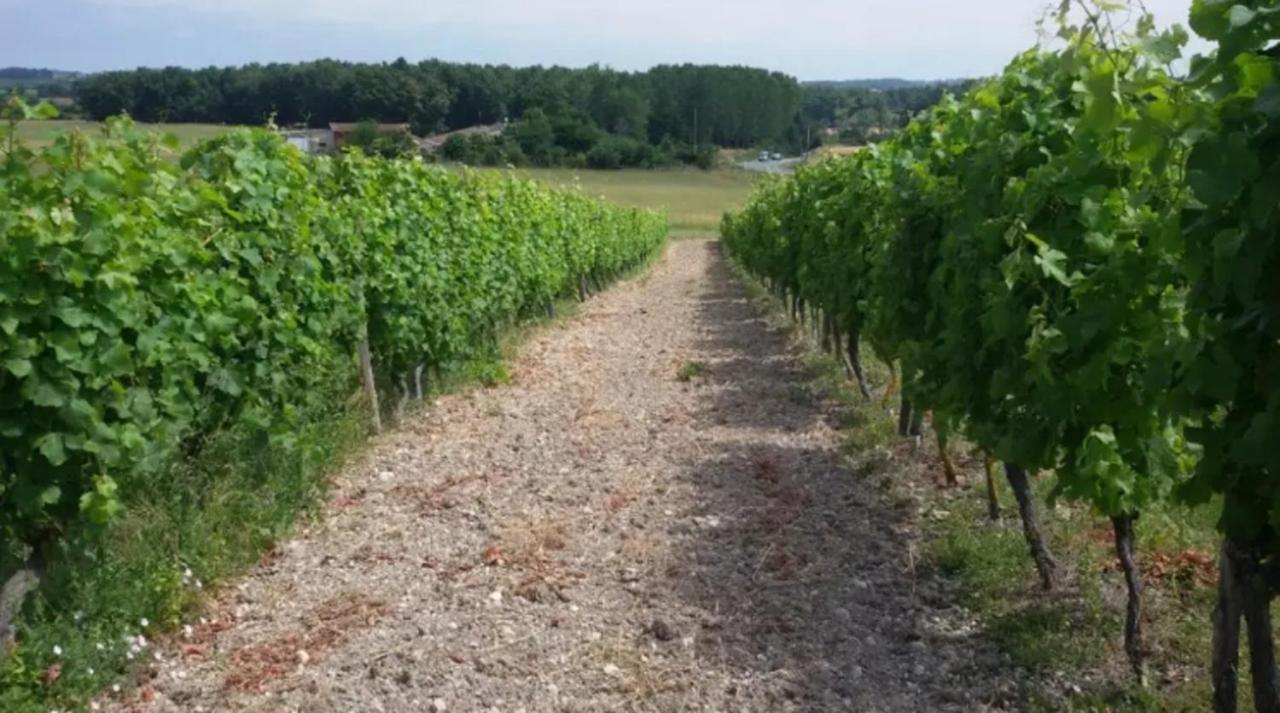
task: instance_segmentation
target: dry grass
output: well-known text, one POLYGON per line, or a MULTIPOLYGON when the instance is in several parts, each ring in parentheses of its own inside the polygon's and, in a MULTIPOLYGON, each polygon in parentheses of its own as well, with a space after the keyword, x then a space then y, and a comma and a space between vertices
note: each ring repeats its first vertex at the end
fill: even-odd
POLYGON ((862 150, 867 147, 861 145, 845 145, 829 144, 816 148, 809 156, 808 161, 812 162, 834 157, 842 157, 852 155, 862 150))
POLYGON ((547 570, 551 563, 552 553, 564 550, 567 546, 568 529, 565 523, 546 517, 537 517, 503 527, 499 533, 497 542, 485 554, 486 563, 503 565, 531 571, 547 570))
POLYGON ((512 593, 530 602, 569 601, 564 591, 580 577, 564 563, 559 555, 569 546, 569 528, 565 522, 546 516, 539 516, 509 524, 500 529, 496 540, 484 549, 482 557, 485 566, 511 569, 519 575, 512 587, 512 593))
POLYGON ((629 632, 617 632, 616 634, 592 643, 582 654, 600 680, 600 687, 612 690, 622 695, 638 710, 664 710, 656 705, 661 697, 693 689, 695 685, 693 673, 686 662, 673 661, 667 657, 658 656, 629 632))
POLYGON ((374 626, 387 612, 387 604, 364 594, 353 592, 344 592, 329 599, 308 613, 302 627, 264 643, 248 645, 233 651, 230 656, 233 669, 226 677, 223 684, 225 688, 242 692, 260 692, 272 681, 284 678, 302 666, 321 657, 336 647, 358 630, 374 626))

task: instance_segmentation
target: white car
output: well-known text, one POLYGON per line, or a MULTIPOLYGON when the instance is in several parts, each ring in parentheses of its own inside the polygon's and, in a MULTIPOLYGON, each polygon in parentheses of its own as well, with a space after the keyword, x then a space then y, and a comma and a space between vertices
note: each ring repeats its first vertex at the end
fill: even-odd
POLYGON ((780 160, 783 158, 781 154, 776 152, 771 154, 770 158, 773 160, 780 160))
POLYGON ((767 151, 761 151, 758 157, 758 161, 765 162, 770 160, 770 153, 767 151))

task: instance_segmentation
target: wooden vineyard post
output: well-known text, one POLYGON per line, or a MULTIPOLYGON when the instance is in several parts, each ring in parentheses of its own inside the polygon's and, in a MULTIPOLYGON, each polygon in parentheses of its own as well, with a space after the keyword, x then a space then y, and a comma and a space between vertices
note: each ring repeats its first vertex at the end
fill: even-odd
POLYGON ((983 454, 988 504, 988 517, 994 522, 1000 520, 1000 505, 998 492, 995 480, 995 461, 992 455, 984 450, 983 454))
POLYGON ((0 587, 0 651, 6 651, 13 644, 16 631, 15 621, 27 596, 41 585, 44 579, 46 566, 42 551, 43 545, 37 545, 27 562, 0 587))
POLYGON ((371 424, 374 434, 380 434, 382 429, 380 415, 380 410, 373 370, 369 341, 367 335, 359 341, 358 351, 364 392, 371 411, 371 424))

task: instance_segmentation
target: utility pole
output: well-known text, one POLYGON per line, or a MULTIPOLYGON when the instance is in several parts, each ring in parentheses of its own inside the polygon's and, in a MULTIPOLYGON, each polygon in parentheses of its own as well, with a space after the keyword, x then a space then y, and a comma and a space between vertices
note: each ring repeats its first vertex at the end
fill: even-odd
POLYGON ((696 106, 694 108, 693 137, 693 145, 696 152, 699 145, 698 126, 698 110, 696 106))

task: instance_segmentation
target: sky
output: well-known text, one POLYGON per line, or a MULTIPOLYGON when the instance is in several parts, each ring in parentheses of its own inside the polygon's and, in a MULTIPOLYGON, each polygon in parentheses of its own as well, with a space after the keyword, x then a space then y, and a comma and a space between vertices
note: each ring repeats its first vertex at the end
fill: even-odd
MULTIPOLYGON (((748 65, 783 71, 804 80, 885 77, 932 79, 994 75, 1013 55, 1037 42, 1037 23, 1049 0, 0 0, 0 64, 84 71, 174 65, 190 67, 331 58, 354 61, 419 60, 433 58, 465 62, 583 66, 594 63, 625 70, 644 69, 655 64, 685 62, 748 65)), ((1143 0, 1161 24, 1184 23, 1191 0, 1143 0)))

